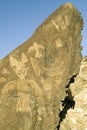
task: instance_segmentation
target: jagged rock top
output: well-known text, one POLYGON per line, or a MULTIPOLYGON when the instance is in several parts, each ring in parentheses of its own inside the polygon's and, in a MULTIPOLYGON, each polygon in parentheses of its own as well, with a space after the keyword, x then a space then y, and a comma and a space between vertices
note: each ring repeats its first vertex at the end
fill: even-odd
POLYGON ((1 113, 0 120, 0 129, 3 130, 34 130, 32 129, 39 130, 53 130, 56 126, 59 118, 58 115, 60 106, 60 102, 64 97, 66 95, 65 90, 66 85, 68 84, 68 80, 73 74, 77 74, 79 70, 79 67, 81 59, 81 48, 80 44, 81 38, 81 32, 83 25, 83 21, 77 9, 70 3, 63 5, 45 20, 39 27, 35 32, 33 36, 23 44, 8 55, 7 57, 0 61, 0 115, 1 113))

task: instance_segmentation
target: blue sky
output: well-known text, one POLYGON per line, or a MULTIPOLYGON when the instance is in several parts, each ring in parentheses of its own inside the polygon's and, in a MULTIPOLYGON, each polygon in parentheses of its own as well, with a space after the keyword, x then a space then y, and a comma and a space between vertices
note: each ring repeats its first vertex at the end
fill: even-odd
POLYGON ((7 55, 9 53, 16 48, 21 44, 25 42, 34 32, 37 27, 53 12, 62 4, 69 2, 72 2, 75 6, 81 13, 82 16, 84 20, 84 28, 82 32, 83 38, 82 42, 81 43, 83 47, 83 51, 82 52, 83 56, 87 55, 87 0, 70 0, 72 1, 66 0, 29 0, 0 0, 0 59, 1 59, 7 55))

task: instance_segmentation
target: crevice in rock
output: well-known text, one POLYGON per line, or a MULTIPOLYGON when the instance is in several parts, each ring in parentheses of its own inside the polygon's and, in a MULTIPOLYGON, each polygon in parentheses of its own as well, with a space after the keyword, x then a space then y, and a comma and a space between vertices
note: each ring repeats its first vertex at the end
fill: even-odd
POLYGON ((65 89, 66 87, 65 93, 66 91, 66 98, 65 96, 64 100, 60 101, 62 104, 63 109, 61 111, 60 109, 59 117, 59 121, 57 127, 54 129, 60 130, 60 126, 63 121, 66 117, 67 111, 70 109, 74 109, 75 104, 74 97, 73 97, 71 92, 69 88, 70 88, 70 84, 73 83, 74 83, 74 78, 78 75, 73 75, 70 79, 68 85, 66 85, 65 89))
POLYGON ((69 82, 67 86, 66 84, 66 88, 69 88, 71 83, 74 83, 74 78, 78 75, 73 75, 69 80, 69 82))

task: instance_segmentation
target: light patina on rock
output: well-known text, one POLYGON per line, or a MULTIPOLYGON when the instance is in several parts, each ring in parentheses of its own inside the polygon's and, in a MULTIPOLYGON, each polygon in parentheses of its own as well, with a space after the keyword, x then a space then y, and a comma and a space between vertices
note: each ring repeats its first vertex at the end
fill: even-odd
POLYGON ((79 74, 74 78, 74 82, 70 84, 70 86, 69 87, 74 97, 75 102, 75 106, 74 109, 69 109, 67 112, 66 116, 64 120, 63 119, 60 126, 60 130, 87 130, 87 57, 85 57, 81 62, 79 74))
POLYGON ((72 3, 68 3, 63 5, 45 20, 45 22, 41 24, 32 37, 19 47, 12 52, 6 57, 0 61, 0 130, 54 130, 58 124, 59 118, 60 101, 66 97, 65 88, 69 81, 70 77, 77 74, 79 70, 79 67, 81 59, 81 53, 80 55, 81 48, 80 44, 81 38, 81 32, 83 25, 83 21, 78 10, 74 7, 72 3))

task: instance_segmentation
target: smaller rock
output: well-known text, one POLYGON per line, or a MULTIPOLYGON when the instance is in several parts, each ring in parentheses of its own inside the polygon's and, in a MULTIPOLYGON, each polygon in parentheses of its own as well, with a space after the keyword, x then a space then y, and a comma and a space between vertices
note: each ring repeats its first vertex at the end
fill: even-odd
POLYGON ((75 104, 75 108, 73 109, 69 109, 69 111, 68 111, 65 119, 61 124, 60 130, 87 130, 87 72, 86 74, 87 70, 87 57, 83 58, 83 59, 81 63, 80 70, 80 71, 73 84, 71 84, 70 89, 72 93, 74 96, 75 104))

